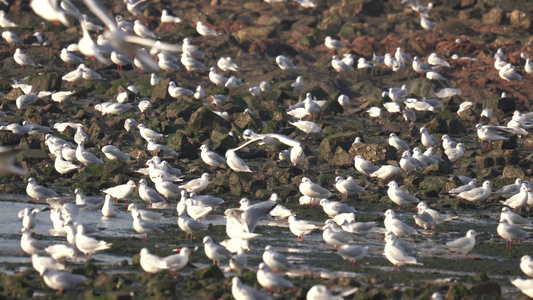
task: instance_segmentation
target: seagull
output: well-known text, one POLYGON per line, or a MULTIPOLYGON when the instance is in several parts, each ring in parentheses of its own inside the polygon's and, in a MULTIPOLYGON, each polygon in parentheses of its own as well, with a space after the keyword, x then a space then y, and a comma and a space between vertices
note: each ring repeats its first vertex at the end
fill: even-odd
POLYGON ((182 20, 181 18, 170 15, 166 9, 164 9, 163 8, 162 13, 160 18, 162 23, 178 23, 182 22, 182 20))
POLYGON ((520 192, 512 196, 505 201, 500 201, 502 204, 510 207, 513 208, 513 211, 516 211, 518 208, 521 212, 521 208, 526 206, 528 199, 528 194, 530 191, 525 183, 522 183, 520 190, 520 192))
POLYGON ((434 220, 437 224, 452 220, 453 219, 446 214, 443 214, 433 209, 429 208, 427 204, 424 202, 419 202, 416 208, 417 210, 427 212, 434 220))
POLYGON ((533 277, 533 262, 530 255, 523 255, 520 261, 521 262, 520 265, 521 270, 528 276, 533 277))
POLYGON ((131 160, 131 157, 125 154, 119 149, 116 147, 112 145, 107 145, 101 148, 101 150, 108 159, 113 160, 131 160))
POLYGON ((422 78, 422 77, 426 72, 433 71, 433 67, 428 64, 421 61, 420 60, 416 55, 413 60, 412 67, 414 71, 420 74, 420 78, 422 78))
POLYGON ((186 232, 186 241, 190 233, 191 239, 192 240, 193 238, 193 234, 198 232, 207 230, 208 228, 207 224, 202 223, 193 219, 188 216, 187 211, 186 209, 183 213, 178 216, 178 225, 182 231, 186 232))
POLYGON ((499 70, 499 77, 507 81, 518 81, 522 80, 522 76, 518 73, 515 70, 513 66, 509 63, 506 64, 506 65, 499 70))
POLYGON ((264 250, 262 257, 264 263, 276 273, 289 271, 297 267, 289 261, 284 255, 274 250, 274 249, 271 245, 267 245, 264 250))
POLYGON ((377 171, 379 168, 371 163, 371 162, 365 159, 362 156, 358 155, 354 157, 354 165, 357 171, 361 172, 365 175, 369 175, 377 171))
POLYGON ((90 152, 86 150, 85 150, 83 142, 79 142, 76 151, 76 159, 81 163, 87 166, 87 165, 92 164, 101 164, 104 162, 103 161, 90 152))
POLYGON ((80 167, 66 160, 62 157, 62 151, 58 149, 55 153, 56 157, 54 164, 55 169, 61 176, 75 170, 78 170, 80 167))
POLYGON ((384 224, 386 229, 393 232, 396 236, 416 234, 419 234, 417 230, 414 228, 408 225, 402 221, 396 218, 396 215, 393 210, 389 209, 384 213, 385 219, 384 224))
POLYGON ((438 57, 436 53, 431 53, 427 59, 429 64, 438 67, 446 67, 450 68, 450 64, 442 58, 438 57))
POLYGON ((104 241, 98 241, 95 239, 86 235, 85 236, 85 231, 83 225, 77 225, 77 232, 75 236, 76 243, 76 247, 82 252, 86 255, 89 254, 89 258, 91 258, 92 254, 97 252, 103 250, 109 249, 112 245, 111 243, 107 243, 104 241))
POLYGON ((228 275, 231 275, 232 270, 234 270, 240 273, 247 269, 247 258, 245 253, 245 249, 241 248, 239 248, 236 254, 235 254, 230 258, 229 263, 229 268, 228 275))
POLYGON ((85 276, 77 274, 72 274, 67 272, 56 270, 49 269, 45 267, 42 271, 42 276, 45 283, 50 289, 58 290, 60 295, 62 296, 63 290, 68 289, 78 284, 87 280, 85 276))
POLYGON ((16 34, 10 31, 6 30, 7 31, 2 32, 2 38, 4 38, 9 45, 10 43, 10 46, 9 51, 13 50, 14 45, 16 44, 23 45, 23 43, 16 34))
POLYGON ((349 194, 353 194, 361 191, 365 191, 365 189, 357 184, 352 176, 350 176, 346 179, 345 179, 341 176, 337 176, 335 179, 335 187, 340 193, 345 195, 346 199, 347 199, 349 194))
POLYGON ((390 235, 385 236, 386 245, 384 251, 385 256, 393 265, 392 269, 389 271, 393 271, 396 265, 399 271, 400 266, 406 264, 412 264, 421 265, 421 263, 417 262, 416 258, 408 255, 399 245, 395 237, 390 235))
POLYGON ((67 257, 72 258, 70 259, 76 260, 76 250, 66 245, 62 244, 54 244, 56 245, 49 246, 44 250, 50 255, 57 261, 58 261, 67 257))
POLYGON ((26 253, 30 255, 37 254, 44 254, 44 250, 47 246, 40 241, 31 237, 31 234, 29 230, 23 229, 21 238, 20 242, 20 246, 22 250, 26 253))
POLYGON ((226 164, 226 160, 215 152, 211 151, 207 145, 201 145, 199 149, 201 150, 201 159, 210 167, 211 171, 221 165, 226 164))
POLYGON ((457 161, 462 158, 465 152, 465 149, 463 143, 458 143, 456 147, 454 148, 449 148, 444 151, 449 160, 455 163, 457 161))
POLYGON ((497 190, 494 193, 498 194, 506 198, 508 198, 520 192, 521 186, 523 182, 522 178, 517 178, 513 184, 508 184, 497 190))
POLYGON ((28 180, 28 183, 26 188, 26 192, 31 198, 36 199, 37 203, 39 200, 57 196, 57 193, 53 190, 37 184, 35 179, 31 176, 28 180))
POLYGON ((331 38, 333 37, 327 36, 325 39, 325 45, 327 48, 332 50, 332 55, 334 55, 336 50, 341 49, 346 47, 346 45, 338 40, 331 38))
POLYGON ((227 150, 225 154, 227 166, 228 165, 233 171, 238 172, 253 172, 247 164, 239 157, 237 155, 234 150, 230 149, 228 150, 227 150))
POLYGON ((149 252, 147 248, 142 248, 139 254, 140 258, 140 264, 143 270, 146 272, 154 274, 163 270, 169 269, 169 264, 163 259, 157 256, 150 253, 149 252))
POLYGON ((353 213, 357 212, 355 208, 349 206, 345 203, 338 201, 330 201, 324 198, 320 200, 320 205, 328 216, 328 217, 332 218, 340 214, 345 213, 353 213))
POLYGON ((163 138, 163 134, 157 132, 151 129, 147 128, 144 124, 140 123, 140 124, 136 125, 140 132, 140 134, 146 141, 153 140, 161 139, 163 138))
POLYGON ((65 266, 54 259, 52 257, 40 256, 37 254, 32 254, 31 257, 32 265, 37 272, 42 275, 42 272, 43 274, 45 267, 46 269, 55 270, 64 270, 65 266))
POLYGON ((401 174, 402 170, 401 168, 396 166, 390 165, 382 165, 379 169, 369 175, 372 177, 377 177, 383 180, 387 180, 397 175, 401 174))
POLYGON ((78 188, 75 189, 74 194, 76 198, 76 205, 83 206, 85 207, 82 209, 95 209, 99 207, 104 203, 105 199, 101 197, 89 197, 85 195, 82 189, 78 187, 78 188))
POLYGON ((441 137, 443 148, 446 150, 450 148, 455 148, 457 146, 457 142, 454 141, 446 134, 441 137))
POLYGON ((403 149, 406 150, 411 150, 411 149, 407 143, 396 135, 395 133, 390 133, 388 141, 389 145, 395 148, 399 151, 403 149))
POLYGON ((117 203, 119 199, 126 199, 126 198, 131 196, 136 186, 135 182, 133 180, 129 180, 126 184, 119 185, 106 189, 102 191, 103 193, 108 194, 115 198, 117 203))
POLYGON ((349 261, 352 266, 355 266, 357 261, 363 258, 368 255, 369 248, 368 246, 350 245, 343 245, 339 247, 335 253, 340 256, 344 259, 349 261))
POLYGON ((331 64, 334 69, 338 72, 347 71, 353 71, 354 69, 353 67, 346 65, 343 61, 338 58, 338 56, 334 55, 332 58, 331 64))
POLYGON ((120 53, 116 51, 112 51, 110 57, 112 62, 117 65, 117 71, 122 71, 124 65, 128 65, 133 63, 133 60, 129 58, 129 57, 122 53, 120 53))
POLYGON ((260 285, 264 288, 270 291, 279 290, 287 288, 292 288, 293 284, 289 281, 276 274, 263 262, 259 264, 257 275, 257 280, 260 285))
POLYGON ((432 146, 436 146, 440 144, 440 141, 431 135, 425 127, 421 127, 420 129, 421 139, 422 144, 427 148, 432 146))
POLYGON ((282 55, 280 55, 275 58, 276 62, 280 68, 280 69, 284 70, 291 69, 297 69, 297 68, 290 60, 290 59, 282 55))
POLYGON ((37 67, 36 63, 27 55, 23 53, 20 49, 21 48, 17 48, 15 51, 14 58, 15 62, 20 65, 22 70, 24 69, 24 66, 28 65, 30 66, 37 67))
POLYGON ((319 228, 319 227, 306 221, 297 219, 293 216, 289 216, 288 220, 289 226, 290 231, 295 235, 297 236, 297 237, 298 242, 301 236, 302 239, 302 243, 304 240, 304 236, 319 228))
POLYGON ((229 71, 233 71, 237 72, 240 71, 240 67, 234 62, 233 61, 231 57, 221 57, 217 62, 217 66, 222 70, 225 72, 229 70, 229 71))
MULTIPOLYGON (((150 233, 159 233, 165 231, 152 223, 151 223, 143 218, 141 213, 135 213, 133 212, 137 209, 134 208, 133 210, 129 209, 131 207, 128 207, 128 211, 132 211, 133 223, 133 227, 136 232, 141 234, 143 242, 146 243, 148 238, 147 235, 150 233)), ((152 212, 147 212, 150 213, 154 213, 152 212)), ((132 205, 131 203, 130 206, 132 205)))
POLYGON ((169 270, 171 270, 171 275, 173 276, 175 271, 176 272, 180 270, 185 267, 188 263, 191 252, 187 247, 177 249, 173 251, 179 251, 179 254, 176 254, 165 257, 163 260, 167 265, 169 270))
POLYGON ((147 208, 153 204, 151 203, 166 202, 164 198, 155 190, 147 186, 147 182, 144 178, 139 181, 139 196, 143 201, 147 202, 147 208))
POLYGON ((527 238, 529 238, 529 233, 510 224, 509 223, 506 219, 500 220, 497 230, 497 231, 500 236, 506 240, 506 249, 512 250, 511 249, 513 240, 519 240, 527 238))
POLYGON ((18 218, 22 218, 22 225, 24 229, 31 230, 35 228, 36 224, 36 217, 37 213, 38 213, 44 209, 32 209, 28 207, 25 208, 25 209, 18 212, 18 218))
POLYGON ((203 240, 204 248, 205 253, 208 258, 213 261, 214 266, 216 262, 219 266, 221 260, 228 260, 232 257, 232 253, 222 246, 215 244, 210 236, 205 236, 203 240))
POLYGON ((503 207, 501 211, 500 218, 500 220, 506 219, 510 225, 521 226, 528 226, 533 225, 531 221, 512 211, 507 207, 503 207))
POLYGON ((511 283, 517 287, 520 291, 529 297, 533 297, 533 279, 529 279, 525 280, 523 279, 517 278, 512 280, 511 279, 511 283))
POLYGON ((104 218, 106 218, 117 217, 120 211, 113 205, 112 200, 112 196, 108 194, 106 194, 104 203, 102 207, 102 214, 104 218))
POLYGON ((211 67, 210 70, 209 75, 208 77, 211 82, 218 86, 224 86, 228 80, 229 78, 223 76, 217 73, 216 69, 215 67, 211 67))
POLYGON ((315 183, 312 182, 309 178, 305 177, 303 177, 300 184, 299 185, 299 191, 305 196, 311 197, 313 201, 313 203, 315 198, 328 198, 332 196, 333 194, 328 190, 315 183))
POLYGON ((242 283, 239 277, 233 277, 232 280, 231 292, 234 299, 239 300, 270 300, 275 298, 263 292, 258 291, 251 287, 242 283))
POLYGON ((387 191, 387 194, 390 199, 399 206, 397 211, 400 211, 403 204, 408 204, 421 202, 418 198, 411 195, 399 188, 398 184, 394 181, 390 181, 387 185, 389 187, 387 191))
POLYGON ((197 21, 196 28, 197 32, 204 37, 204 41, 206 41, 208 35, 209 36, 218 36, 219 34, 214 30, 204 24, 200 21, 197 21))
POLYGON ((455 196, 461 199, 464 199, 473 202, 482 202, 486 200, 490 196, 491 192, 492 183, 489 181, 484 181, 482 187, 475 188, 471 190, 462 192, 456 195, 455 196))
POLYGON ((513 133, 513 131, 505 126, 493 125, 487 125, 477 124, 476 129, 477 135, 480 141, 488 141, 487 148, 489 150, 491 142, 502 140, 508 140, 508 138, 500 134, 507 133, 513 133))
POLYGON ((186 183, 179 186, 181 188, 187 190, 187 192, 193 192, 197 193, 201 192, 206 189, 209 183, 210 177, 208 173, 203 173, 201 177, 196 179, 194 179, 186 183))

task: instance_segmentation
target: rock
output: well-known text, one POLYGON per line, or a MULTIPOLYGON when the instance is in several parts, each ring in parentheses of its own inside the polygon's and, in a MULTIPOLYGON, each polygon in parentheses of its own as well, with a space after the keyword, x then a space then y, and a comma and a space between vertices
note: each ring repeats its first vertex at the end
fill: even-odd
POLYGON ((487 13, 482 16, 482 23, 486 25, 494 25, 496 26, 501 24, 503 17, 503 10, 500 8, 493 8, 487 13))
POLYGON ((181 157, 185 157, 193 160, 198 158, 198 151, 190 142, 186 135, 182 133, 176 133, 171 135, 170 135, 167 143, 167 147, 179 152, 181 157))
POLYGON ((450 163, 446 162, 438 162, 440 163, 432 164, 425 169, 424 169, 423 173, 427 175, 433 175, 452 174, 454 171, 453 167, 450 163))
POLYGON ((335 155, 339 146, 345 150, 343 151, 349 151, 352 143, 355 138, 359 134, 356 132, 348 132, 346 133, 337 133, 329 136, 323 139, 319 146, 318 151, 322 159, 328 161, 332 159, 335 155))
POLYGON ((0 141, 1 145, 6 146, 16 146, 20 144, 21 136, 13 133, 10 131, 0 131, 0 141))
POLYGON ((502 175, 502 178, 524 178, 525 176, 523 169, 515 165, 508 165, 504 167, 502 175))
POLYGON ((153 90, 150 99, 151 104, 158 103, 162 103, 163 100, 172 100, 173 98, 168 95, 168 85, 171 80, 170 78, 168 79, 162 80, 153 90))
POLYGON ((461 0, 460 4, 460 8, 465 8, 473 6, 475 3, 476 5, 476 0, 461 0))
POLYGON ((491 281, 487 282, 483 282, 476 285, 471 288, 470 290, 474 295, 475 298, 480 299, 501 299, 502 295, 502 290, 499 284, 495 282, 491 281))
POLYGON ((499 98, 497 102, 497 108, 503 112, 505 113, 509 113, 515 111, 516 109, 516 99, 514 98, 499 98))
POLYGON ((219 116, 215 114, 206 107, 201 107, 194 112, 189 120, 188 124, 190 129, 194 131, 209 132, 213 130, 218 127, 224 127, 230 129, 231 127, 230 123, 219 116))
POLYGON ((450 134, 457 135, 461 135, 466 134, 466 127, 462 124, 460 120, 456 119, 452 119, 447 121, 448 133, 450 134))
POLYGON ((340 31, 340 30, 342 26, 343 22, 341 18, 338 14, 331 14, 324 16, 321 23, 316 27, 321 30, 322 30, 326 33, 332 35, 340 31))
POLYGON ((182 118, 188 122, 191 116, 195 111, 201 107, 200 101, 187 102, 179 101, 175 101, 165 107, 166 117, 168 119, 175 120, 173 119, 182 118))
POLYGON ((273 37, 273 36, 275 32, 275 28, 274 26, 270 26, 260 27, 251 26, 239 30, 237 33, 237 37, 240 41, 249 40, 265 40, 265 39, 273 37))
POLYGON ((451 19, 438 24, 437 22, 436 31, 440 33, 445 33, 457 35, 464 34, 468 34, 473 30, 469 28, 464 24, 459 21, 451 19))
POLYGON ((448 133, 448 125, 446 120, 439 116, 437 116, 423 126, 428 129, 428 130, 431 134, 436 133, 448 133))
POLYGON ((342 39, 347 40, 352 40, 356 38, 358 36, 357 33, 356 27, 353 26, 349 24, 344 24, 341 28, 337 35, 342 39))
POLYGON ((347 6, 351 9, 353 8, 355 15, 376 16, 380 16, 384 11, 384 5, 383 0, 357 0, 353 1, 346 1, 349 6, 347 6))
POLYGON ((105 123, 103 118, 96 118, 92 120, 92 123, 87 132, 91 140, 96 141, 106 141, 111 139, 115 140, 118 135, 116 131, 105 123))
POLYGON ((191 276, 194 277, 202 279, 212 278, 217 279, 224 279, 225 277, 223 273, 218 266, 214 265, 213 265, 206 268, 198 270, 192 273, 191 276))
POLYGON ((244 194, 249 194, 258 189, 267 189, 266 179, 264 173, 254 173, 236 172, 232 172, 229 178, 228 185, 229 183, 230 193, 235 196, 240 196, 244 194))
POLYGON ((444 0, 442 4, 444 5, 442 6, 448 7, 454 9, 459 8, 461 4, 462 0, 444 0))
POLYGON ((248 113, 242 112, 244 113, 237 113, 232 115, 233 119, 233 123, 241 129, 243 130, 246 129, 251 129, 255 131, 256 132, 261 132, 263 126, 262 122, 259 118, 248 113))
POLYGON ((417 196, 422 198, 433 197, 438 197, 438 195, 446 190, 446 184, 448 183, 448 179, 444 177, 440 176, 428 176, 420 183, 419 188, 420 186, 420 191, 417 196))
POLYGON ((353 163, 354 158, 346 151, 341 147, 337 147, 337 148, 332 159, 328 161, 330 165, 340 167, 348 167, 352 166, 354 162, 353 163))
POLYGON ((329 114, 333 113, 334 114, 340 114, 344 113, 344 109, 339 103, 337 100, 338 99, 330 99, 332 100, 328 100, 325 106, 324 113, 329 115, 329 114))
POLYGON ((450 287, 445 297, 445 299, 450 300, 456 300, 461 299, 472 294, 472 292, 465 287, 462 283, 456 283, 450 287))
POLYGON ((39 73, 35 73, 29 76, 23 83, 33 85, 32 91, 36 93, 40 91, 57 91, 61 90, 62 77, 59 73, 55 72, 43 72, 39 73))
POLYGON ((228 149, 234 148, 238 146, 236 139, 229 135, 229 129, 223 127, 219 127, 214 129, 211 134, 210 138, 212 142, 211 150, 218 152, 223 156, 228 149))
POLYGON ((511 25, 516 28, 527 30, 531 29, 531 15, 528 13, 519 10, 515 10, 511 12, 509 20, 511 25))
POLYGON ((383 164, 390 160, 397 160, 398 156, 397 150, 389 145, 375 144, 353 144, 350 149, 349 152, 352 157, 359 155, 375 164, 383 164))

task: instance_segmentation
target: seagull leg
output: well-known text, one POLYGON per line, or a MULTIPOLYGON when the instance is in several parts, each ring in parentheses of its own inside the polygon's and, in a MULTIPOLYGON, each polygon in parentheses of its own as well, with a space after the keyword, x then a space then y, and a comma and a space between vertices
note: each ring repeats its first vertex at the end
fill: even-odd
POLYGON ((458 256, 459 252, 457 252, 456 255, 456 262, 458 260, 458 256))

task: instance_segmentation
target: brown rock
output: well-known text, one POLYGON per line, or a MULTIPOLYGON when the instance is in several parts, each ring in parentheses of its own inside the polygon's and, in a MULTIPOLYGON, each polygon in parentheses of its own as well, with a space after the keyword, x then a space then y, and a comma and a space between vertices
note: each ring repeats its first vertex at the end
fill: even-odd
POLYGON ((353 144, 349 152, 352 157, 360 155, 367 160, 371 161, 373 163, 383 163, 389 160, 397 160, 398 153, 396 149, 388 145, 376 144, 353 144))
POLYGON ((237 37, 240 41, 247 40, 262 40, 273 37, 275 30, 276 29, 272 26, 268 26, 264 27, 250 27, 244 28, 238 31, 237 33, 237 37))
POLYGON ((497 25, 501 24, 503 17, 503 10, 500 8, 493 8, 487 13, 483 15, 482 19, 482 23, 486 25, 497 25))
POLYGON ((510 23, 513 27, 528 30, 531 28, 531 15, 528 13, 519 10, 515 10, 511 12, 510 17, 510 23))
POLYGON ((460 7, 463 8, 464 8, 472 6, 476 3, 476 0, 461 0, 460 7))
POLYGON ((520 167, 513 165, 508 165, 504 167, 502 175, 502 178, 523 178, 525 177, 525 173, 524 172, 520 167))
MULTIPOLYGON (((382 14, 384 10, 384 7, 383 0, 357 0, 352 3, 349 3, 351 8, 352 6, 356 15, 360 14, 368 16, 378 16, 382 14)), ((348 2, 352 2, 353 1, 346 1, 348 2)))

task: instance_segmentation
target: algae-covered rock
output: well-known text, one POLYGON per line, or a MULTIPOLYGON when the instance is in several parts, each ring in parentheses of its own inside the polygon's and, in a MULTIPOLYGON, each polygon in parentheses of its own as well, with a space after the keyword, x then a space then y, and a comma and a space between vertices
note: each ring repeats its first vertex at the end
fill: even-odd
POLYGON ((201 107, 194 112, 189 120, 188 124, 190 129, 194 131, 210 132, 219 127, 224 127, 230 129, 231 127, 230 123, 214 113, 205 107, 201 107))
POLYGON ((514 98, 499 98, 497 102, 497 108, 503 112, 506 113, 512 112, 516 110, 516 99, 514 98))
POLYGON ((273 26, 266 26, 264 27, 247 27, 242 29, 237 32, 237 37, 240 41, 247 40, 262 40, 273 37, 273 36, 275 32, 275 27, 273 26))
POLYGON ((29 76, 23 83, 33 85, 32 91, 36 93, 40 91, 57 91, 61 90, 61 85, 62 79, 60 74, 56 72, 43 72, 39 73, 35 73, 29 76))
POLYGON ((456 283, 450 287, 447 293, 445 298, 449 300, 456 300, 461 299, 472 294, 472 292, 461 283, 456 283))
POLYGON ((359 155, 375 164, 382 164, 389 160, 396 160, 398 156, 397 150, 395 148, 388 145, 374 144, 353 144, 350 149, 349 152, 352 157, 359 155))
POLYGON ((100 141, 102 140, 115 139, 118 137, 118 133, 111 127, 105 123, 103 119, 99 118, 94 118, 87 132, 91 140, 100 141))
POLYGON ((220 154, 224 157, 225 152, 229 149, 237 147, 238 145, 234 137, 229 135, 229 129, 224 127, 216 127, 211 133, 210 138, 212 142, 212 149, 220 154))
POLYGON ((224 279, 225 277, 223 273, 218 266, 214 265, 213 265, 206 268, 198 270, 192 273, 191 276, 194 277, 202 279, 212 278, 219 279, 224 279))
POLYGON ((334 157, 338 147, 341 147, 346 152, 350 151, 350 148, 352 144, 354 139, 358 136, 358 132, 343 132, 339 133, 333 134, 324 138, 320 144, 318 150, 320 154, 321 158, 328 161, 334 157))
POLYGON ((263 125, 261 120, 257 117, 247 112, 242 112, 244 113, 237 113, 233 115, 232 114, 233 119, 233 123, 241 129, 251 129, 255 131, 256 132, 261 132, 262 130, 263 125))
POLYGON ((522 168, 519 167, 515 165, 508 165, 504 167, 502 175, 502 178, 523 178, 525 177, 525 173, 522 168))
POLYGON ((261 173, 252 173, 238 172, 234 172, 230 175, 228 185, 229 183, 230 193, 235 196, 240 196, 245 194, 249 194, 258 189, 266 189, 267 187, 265 175, 261 173))
POLYGON ((182 118, 186 121, 190 121, 189 120, 191 116, 197 109, 201 107, 200 102, 196 101, 193 102, 175 101, 168 105, 165 109, 166 115, 167 118, 173 120, 178 118, 182 118))
MULTIPOLYGON (((470 290, 476 299, 501 299, 502 295, 502 291, 501 287, 498 283, 491 281, 487 281, 478 284, 472 287, 470 290)), ((486 279, 488 280, 488 278, 485 274, 486 279)))
POLYGON ((176 133, 170 135, 168 139, 167 146, 172 149, 179 152, 181 156, 191 159, 198 159, 198 152, 196 148, 192 145, 186 135, 182 133, 176 133))
POLYGON ((331 160, 328 160, 329 164, 333 166, 344 167, 348 167, 352 166, 354 162, 354 158, 346 151, 341 147, 339 146, 334 153, 334 154, 331 160))
POLYGON ((423 173, 427 175, 439 175, 452 174, 454 171, 453 167, 450 163, 446 162, 441 162, 429 165, 426 169, 424 169, 423 173))
POLYGON ((167 79, 163 80, 153 89, 150 100, 151 103, 158 103, 164 100, 172 100, 173 98, 168 95, 168 86, 171 79, 167 79))

